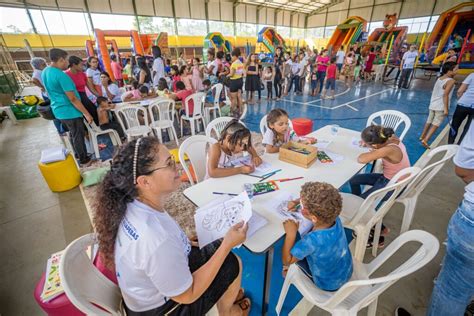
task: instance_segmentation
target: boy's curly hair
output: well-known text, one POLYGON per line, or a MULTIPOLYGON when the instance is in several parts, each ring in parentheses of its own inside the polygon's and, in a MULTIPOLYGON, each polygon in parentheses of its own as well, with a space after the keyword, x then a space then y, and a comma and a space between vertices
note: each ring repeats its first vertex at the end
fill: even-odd
POLYGON ((330 184, 321 182, 307 182, 302 187, 301 193, 300 193, 304 208, 310 213, 315 216, 321 221, 327 224, 330 224, 334 222, 342 210, 342 198, 338 190, 330 184))

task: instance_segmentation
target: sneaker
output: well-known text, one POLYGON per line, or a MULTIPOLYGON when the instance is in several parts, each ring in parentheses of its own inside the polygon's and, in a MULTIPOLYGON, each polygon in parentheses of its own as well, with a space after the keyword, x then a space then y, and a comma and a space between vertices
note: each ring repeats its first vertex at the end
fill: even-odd
POLYGON ((401 307, 397 307, 395 311, 395 316, 411 316, 411 312, 410 314, 408 311, 401 307))

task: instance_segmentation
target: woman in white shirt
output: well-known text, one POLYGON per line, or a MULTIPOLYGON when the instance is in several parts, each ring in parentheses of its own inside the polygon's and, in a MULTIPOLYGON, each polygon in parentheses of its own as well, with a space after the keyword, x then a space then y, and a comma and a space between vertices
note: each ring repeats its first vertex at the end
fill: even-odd
POLYGON ((163 60, 161 54, 161 49, 157 46, 152 46, 152 53, 154 58, 153 63, 152 71, 153 83, 153 87, 157 88, 159 81, 159 79, 165 77, 164 65, 163 60))
POLYGON ((98 57, 92 56, 87 59, 87 67, 86 74, 88 82, 88 86, 92 85, 95 89, 97 91, 90 91, 95 95, 100 95, 101 88, 101 84, 100 77, 101 73, 99 69, 99 62, 97 58, 98 57))
POLYGON ((113 83, 108 73, 104 71, 104 72, 101 73, 100 78, 101 82, 102 96, 107 97, 111 102, 116 103, 120 103, 122 102, 121 97, 122 93, 120 89, 117 84, 113 83))
POLYGON ((165 146, 154 137, 143 137, 123 145, 112 161, 111 168, 100 185, 96 198, 94 224, 98 237, 100 250, 106 265, 115 270, 128 315, 205 315, 216 303, 220 315, 247 315, 250 309, 250 300, 243 297, 243 293, 240 289, 241 281, 241 264, 239 259, 231 252, 232 248, 245 241, 247 227, 240 224, 232 226, 222 241, 217 241, 199 250, 195 241, 190 241, 181 228, 164 209, 164 201, 172 192, 176 191, 180 183, 180 177, 173 158, 165 146))

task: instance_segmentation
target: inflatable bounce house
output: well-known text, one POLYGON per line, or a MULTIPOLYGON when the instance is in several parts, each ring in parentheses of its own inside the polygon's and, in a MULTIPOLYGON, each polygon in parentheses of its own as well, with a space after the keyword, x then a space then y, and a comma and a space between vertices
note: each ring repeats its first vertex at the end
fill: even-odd
POLYGON ((347 49, 350 46, 355 44, 361 41, 363 33, 366 32, 367 25, 367 21, 360 17, 356 16, 352 16, 347 18, 343 23, 339 24, 330 39, 327 47, 331 55, 336 53, 342 45, 347 49))
POLYGON ((203 53, 203 62, 207 62, 207 50, 210 48, 214 48, 216 52, 218 51, 222 51, 227 54, 229 53, 230 54, 232 50, 232 46, 230 42, 224 38, 224 37, 221 33, 217 32, 211 32, 206 36, 204 40, 203 53))
POLYGON ((263 27, 258 34, 256 49, 256 51, 259 55, 260 60, 263 62, 270 62, 273 58, 276 48, 280 46, 283 48, 283 51, 287 51, 288 49, 282 36, 278 34, 274 28, 270 27, 263 27))
POLYGON ((428 38, 425 43, 424 47, 428 58, 433 65, 441 65, 446 57, 448 48, 453 44, 455 35, 459 36, 463 38, 461 49, 457 51, 460 74, 468 74, 474 72, 474 60, 473 56, 474 50, 474 2, 464 2, 442 13, 428 38))
POLYGON ((117 37, 129 37, 131 45, 131 55, 137 55, 146 56, 146 54, 150 54, 151 46, 156 45, 162 49, 162 53, 169 53, 167 33, 141 35, 135 30, 126 31, 116 30, 106 30, 94 29, 95 40, 86 40, 86 50, 87 56, 97 56, 99 60, 99 68, 108 72, 114 82, 115 80, 111 66, 110 52, 113 52, 116 56, 120 56, 118 47, 116 41, 113 39, 106 39, 106 37, 110 38, 117 37))
POLYGON ((396 26, 398 22, 397 13, 394 14, 387 14, 385 19, 383 23, 383 28, 376 28, 369 36, 366 44, 364 45, 363 52, 367 53, 371 47, 379 47, 383 50, 381 51, 386 53, 386 50, 389 46, 393 35, 393 41, 391 53, 392 56, 396 56, 399 50, 402 46, 405 41, 408 30, 408 26, 402 26, 400 27, 396 26))

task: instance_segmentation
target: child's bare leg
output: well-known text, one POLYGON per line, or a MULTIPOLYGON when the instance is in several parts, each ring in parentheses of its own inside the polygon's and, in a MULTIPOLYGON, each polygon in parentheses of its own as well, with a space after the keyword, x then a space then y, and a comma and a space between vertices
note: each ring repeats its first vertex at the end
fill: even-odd
POLYGON ((431 125, 430 123, 426 123, 424 126, 424 128, 422 132, 422 134, 421 134, 419 139, 422 140, 424 139, 431 125))
POLYGON ((217 308, 220 315, 242 315, 242 311, 238 304, 234 304, 237 298, 239 291, 241 287, 242 267, 241 259, 237 257, 239 264, 239 275, 232 283, 218 301, 217 304, 217 308))
POLYGON ((439 127, 435 125, 431 125, 431 127, 422 141, 423 142, 427 144, 429 140, 436 131, 438 128, 439 127))
POLYGON ((334 100, 335 97, 335 89, 332 89, 331 91, 331 95, 334 100))

